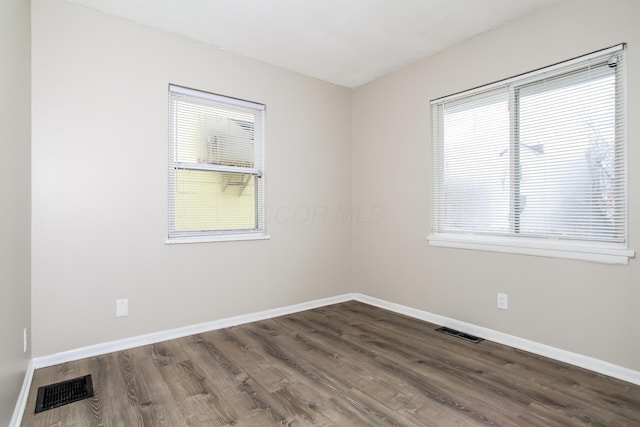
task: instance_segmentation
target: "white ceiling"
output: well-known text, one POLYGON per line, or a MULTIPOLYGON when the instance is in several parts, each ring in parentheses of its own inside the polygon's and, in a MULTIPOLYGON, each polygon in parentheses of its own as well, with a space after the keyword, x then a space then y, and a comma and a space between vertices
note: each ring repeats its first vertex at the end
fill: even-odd
POLYGON ((524 15, 531 13, 560 0, 67 0, 108 14, 204 42, 233 53, 249 57, 347 87, 356 87, 417 61, 462 41, 524 15))

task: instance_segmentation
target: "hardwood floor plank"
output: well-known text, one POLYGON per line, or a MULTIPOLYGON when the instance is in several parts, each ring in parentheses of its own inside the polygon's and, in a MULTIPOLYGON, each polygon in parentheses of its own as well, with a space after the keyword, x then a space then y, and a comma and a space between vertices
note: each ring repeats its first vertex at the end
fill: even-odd
POLYGON ((319 423, 323 425, 329 422, 318 410, 318 406, 315 401, 319 396, 327 400, 332 396, 314 387, 309 387, 276 364, 270 362, 270 356, 261 351, 258 345, 253 343, 249 335, 243 337, 236 332, 225 330, 221 332, 226 339, 220 343, 220 349, 241 363, 248 375, 263 385, 268 392, 284 406, 289 417, 295 417, 300 418, 308 422, 319 423))
POLYGON ((343 407, 347 407, 358 414, 361 419, 371 425, 401 425, 394 418, 391 412, 373 399, 357 400, 353 398, 349 384, 341 377, 331 375, 325 366, 315 365, 309 362, 306 357, 295 357, 282 346, 277 345, 277 336, 265 334, 258 328, 254 328, 247 331, 261 346, 263 351, 272 357, 273 362, 279 363, 303 378, 314 382, 316 387, 321 388, 333 394, 334 401, 339 402, 343 407))
MULTIPOLYGON (((232 385, 234 394, 242 397, 243 404, 240 408, 249 408, 251 411, 265 413, 271 421, 283 424, 287 424, 287 418, 283 407, 272 401, 268 390, 252 378, 233 358, 229 357, 221 350, 220 346, 224 340, 215 340, 220 342, 216 343, 203 339, 199 348, 207 358, 208 361, 212 362, 228 384, 232 385)), ((216 334, 220 338, 224 332, 224 330, 216 334)))
MULTIPOLYGON (((441 387, 434 382, 433 373, 428 379, 424 374, 424 366, 419 366, 418 370, 406 371, 407 364, 420 363, 420 358, 397 360, 394 355, 395 349, 385 349, 381 352, 376 352, 371 345, 371 337, 367 336, 350 335, 346 329, 340 330, 336 327, 328 328, 340 334, 340 337, 332 337, 361 355, 366 354, 374 365, 374 369, 379 376, 386 371, 391 378, 402 378, 404 383, 412 386, 414 390, 414 396, 419 396, 422 400, 426 395, 431 401, 431 411, 435 410, 434 406, 440 406, 441 411, 444 408, 454 411, 461 411, 466 412, 469 405, 464 401, 466 392, 456 392, 449 387, 441 387)), ((481 414, 472 412, 465 414, 478 422, 489 425, 495 422, 488 419, 481 414)), ((322 334, 322 331, 316 330, 316 334, 322 334)), ((358 361, 362 363, 362 358, 358 361)), ((324 326, 326 323, 321 322, 324 326)))
POLYGON ((179 408, 185 419, 196 419, 202 422, 209 416, 216 425, 232 425, 238 417, 233 408, 218 391, 215 385, 208 380, 206 375, 193 360, 185 360, 160 368, 161 375, 168 386, 171 394, 178 403, 179 408))
MULTIPOLYGON (((577 405, 588 399, 605 411, 612 411, 629 418, 629 422, 635 421, 640 425, 638 406, 640 388, 579 368, 568 366, 546 358, 486 341, 474 347, 476 357, 470 357, 468 352, 456 352, 452 355, 450 349, 442 351, 432 346, 433 340, 411 340, 412 335, 405 333, 399 325, 415 324, 426 336, 434 332, 421 330, 429 323, 393 316, 392 321, 384 321, 389 312, 381 311, 382 318, 371 317, 372 312, 364 309, 368 321, 355 323, 354 327, 366 334, 373 336, 384 334, 383 329, 393 333, 395 337, 388 337, 383 344, 371 342, 375 345, 388 345, 392 348, 404 348, 414 352, 416 356, 423 354, 426 361, 438 362, 438 369, 447 369, 449 361, 456 361, 456 365, 449 365, 453 377, 456 371, 473 373, 474 379, 481 381, 485 390, 502 394, 505 390, 515 393, 508 396, 510 402, 518 399, 519 390, 526 389, 530 398, 540 403, 563 408, 569 412, 577 405), (599 383, 611 382, 606 394, 602 388, 589 386, 594 378, 598 378, 599 383), (468 364, 474 360, 475 370, 468 364), (617 396, 614 400, 606 397, 617 396), (483 370, 477 370, 483 365, 483 370)), ((445 335, 443 341, 451 341, 453 345, 466 346, 470 344, 445 335)), ((597 424, 605 421, 596 419, 590 422, 597 424)), ((351 307, 350 313, 359 312, 356 308, 351 307)))
MULTIPOLYGON (((362 323, 350 326, 357 332, 364 332, 360 336, 366 340, 367 345, 387 353, 397 359, 400 366, 414 366, 417 372, 427 371, 432 379, 438 378, 463 389, 469 387, 480 386, 485 390, 484 397, 494 395, 503 406, 505 402, 518 403, 524 408, 530 403, 531 399, 516 390, 511 391, 506 384, 493 384, 486 379, 485 372, 464 363, 452 363, 451 353, 444 358, 427 346, 421 346, 420 341, 415 340, 411 341, 406 337, 398 336, 388 337, 383 341, 375 338, 377 331, 364 327, 362 323)), ((461 352, 459 359, 463 362, 468 362, 461 352)), ((473 344, 464 343, 468 346, 473 344)))
MULTIPOLYGON (((352 334, 349 328, 357 328, 351 324, 340 330, 340 338, 329 332, 324 338, 333 339, 335 345, 345 345, 357 353, 367 356, 370 361, 375 364, 378 372, 386 372, 392 377, 401 379, 406 383, 412 386, 419 395, 425 396, 435 404, 461 413, 475 421, 490 425, 496 424, 500 420, 492 420, 483 413, 491 403, 485 401, 483 405, 472 404, 480 397, 469 394, 464 387, 456 386, 455 379, 451 376, 442 381, 440 370, 425 371, 426 366, 420 363, 421 355, 409 357, 401 352, 400 347, 389 347, 376 351, 376 343, 370 335, 352 334), (484 409, 473 411, 474 407, 484 409)), ((304 317, 306 322, 313 322, 314 313, 310 313, 304 317)), ((331 321, 320 320, 316 325, 324 325, 331 321)), ((316 328, 316 334, 324 334, 322 330, 316 328)), ((337 330, 336 325, 330 329, 337 330)))
POLYGON ((22 426, 265 426, 269 425, 322 426, 640 426, 640 387, 542 357, 487 341, 473 344, 435 332, 436 325, 356 302, 335 305, 40 369, 35 371, 22 426), (37 414, 33 413, 37 387, 87 374, 93 375, 95 397, 37 414))

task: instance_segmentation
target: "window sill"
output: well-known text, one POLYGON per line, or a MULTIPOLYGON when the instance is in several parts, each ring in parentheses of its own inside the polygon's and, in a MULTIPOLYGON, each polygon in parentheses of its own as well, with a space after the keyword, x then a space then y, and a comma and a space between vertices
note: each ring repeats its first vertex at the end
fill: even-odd
POLYGON ((546 257, 589 261, 610 264, 628 264, 628 260, 635 255, 634 251, 614 245, 597 245, 579 242, 569 242, 557 240, 541 239, 513 238, 493 236, 456 235, 450 234, 433 234, 427 237, 430 246, 476 250, 504 253, 539 256, 546 257))
POLYGON ((248 234, 235 234, 225 235, 209 236, 187 237, 183 237, 169 238, 164 242, 169 245, 174 244, 202 243, 217 242, 239 241, 260 240, 267 240, 271 238, 271 236, 266 234, 246 233, 248 234))

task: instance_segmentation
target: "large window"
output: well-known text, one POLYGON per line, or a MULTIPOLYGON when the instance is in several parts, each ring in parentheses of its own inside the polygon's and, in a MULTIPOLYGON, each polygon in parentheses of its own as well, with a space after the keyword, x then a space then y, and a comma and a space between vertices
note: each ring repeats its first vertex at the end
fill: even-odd
POLYGON ((263 105, 170 85, 169 96, 169 242, 181 242, 264 238, 263 148, 264 144, 263 105))
POLYGON ((624 46, 621 45, 507 80, 432 101, 433 125, 433 174, 432 233, 429 239, 432 245, 566 257, 624 264, 633 253, 627 247, 627 217, 626 156, 624 137, 624 46))

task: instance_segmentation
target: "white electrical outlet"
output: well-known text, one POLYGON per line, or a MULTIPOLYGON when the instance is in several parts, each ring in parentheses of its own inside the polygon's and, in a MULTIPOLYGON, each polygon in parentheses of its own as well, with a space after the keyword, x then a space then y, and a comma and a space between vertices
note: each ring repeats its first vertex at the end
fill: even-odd
POLYGON ((497 308, 505 310, 508 309, 508 295, 503 293, 498 293, 497 296, 497 308))
POLYGON ((23 335, 23 350, 26 354, 27 350, 27 342, 28 344, 27 335, 27 328, 24 328, 23 335))
POLYGON ((123 317, 128 316, 128 299, 120 299, 116 300, 116 317, 123 317))

